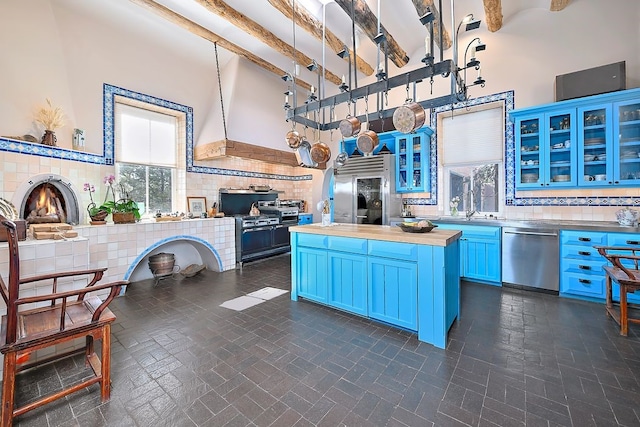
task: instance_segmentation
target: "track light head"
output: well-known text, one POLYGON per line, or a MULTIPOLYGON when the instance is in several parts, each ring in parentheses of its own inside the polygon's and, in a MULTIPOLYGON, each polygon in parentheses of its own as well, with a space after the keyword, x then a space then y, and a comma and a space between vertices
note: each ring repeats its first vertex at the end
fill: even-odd
POLYGON ((347 45, 343 45, 343 47, 337 54, 339 57, 344 59, 345 58, 349 56, 349 52, 347 47, 345 46, 347 45))
POLYGON ((318 67, 318 65, 314 59, 311 63, 305 67, 310 71, 315 71, 318 67))
POLYGON ((434 21, 434 16, 430 9, 428 9, 426 13, 419 18, 419 20, 422 25, 426 25, 429 23, 434 21))
POLYGON ((386 36, 383 32, 379 32, 373 39, 373 41, 377 44, 375 45, 379 45, 387 40, 386 36))

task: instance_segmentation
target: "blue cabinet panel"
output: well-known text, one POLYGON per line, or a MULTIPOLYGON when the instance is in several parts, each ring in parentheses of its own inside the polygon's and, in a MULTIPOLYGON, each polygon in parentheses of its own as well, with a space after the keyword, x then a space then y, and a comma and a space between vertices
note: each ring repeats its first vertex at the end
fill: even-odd
POLYGON ((561 245, 580 245, 590 247, 594 245, 607 245, 607 233, 603 232, 596 232, 576 230, 571 230, 565 231, 563 230, 561 234, 561 245))
POLYGON ((429 127, 423 127, 414 133, 408 134, 396 133, 395 140, 396 166, 396 190, 398 193, 411 192, 427 192, 431 191, 430 172, 430 138, 433 132, 429 127))
POLYGON ((354 255, 333 252, 329 254, 330 277, 329 284, 329 303, 338 308, 342 309, 365 316, 367 315, 367 260, 366 256, 360 255, 354 255))
POLYGON ((386 241, 370 240, 368 248, 368 254, 374 256, 384 257, 403 260, 416 261, 418 257, 418 247, 414 244, 390 242, 386 241))
MULTIPOLYGON (((640 247, 640 233, 609 233, 608 244, 609 246, 632 247, 640 247)), ((628 295, 627 299, 629 303, 640 304, 640 293, 636 292, 628 295)), ((619 286, 613 285, 612 290, 612 296, 615 301, 619 301, 620 294, 619 290, 619 286)), ((623 263, 628 263, 631 261, 626 261, 623 263)))
POLYGON ((313 214, 311 213, 300 213, 298 217, 298 225, 304 225, 313 223, 313 214))
POLYGON ((301 233, 297 233, 297 241, 299 246, 319 248, 328 248, 328 237, 323 235, 309 234, 301 233))
POLYGON ((360 254, 367 254, 367 240, 363 239, 340 237, 330 236, 328 242, 328 247, 330 250, 346 252, 360 254))
POLYGON ((326 303, 327 299, 328 275, 328 259, 326 250, 298 247, 297 260, 299 268, 297 268, 297 275, 296 279, 297 283, 298 295, 316 301, 326 303))
POLYGON ((473 238, 468 238, 464 240, 464 251, 460 253, 463 264, 463 276, 470 279, 492 282, 501 282, 501 255, 500 240, 493 240, 473 238))
POLYGON ((606 262, 593 246, 607 244, 607 233, 576 230, 562 230, 560 236, 560 294, 564 296, 572 296, 594 298, 600 300, 605 299, 605 276, 602 268, 606 262))
POLYGON ((368 306, 370 317, 379 320, 399 326, 417 332, 417 267, 416 263, 369 257, 368 270, 371 287, 368 306))

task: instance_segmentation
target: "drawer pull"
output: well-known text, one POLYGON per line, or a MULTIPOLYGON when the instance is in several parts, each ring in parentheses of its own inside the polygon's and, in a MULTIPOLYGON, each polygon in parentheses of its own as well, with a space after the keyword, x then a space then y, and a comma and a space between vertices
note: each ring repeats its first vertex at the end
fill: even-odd
POLYGON ((639 245, 640 243, 640 241, 628 240, 625 242, 630 245, 639 245))
POLYGON ((579 279, 579 282, 583 284, 591 284, 591 280, 587 279, 579 279))
POLYGON ((579 269, 586 270, 591 270, 591 266, 585 265, 579 265, 579 269))
POLYGON ((586 251, 579 251, 578 254, 581 255, 586 256, 590 256, 591 254, 590 252, 586 251))
POLYGON ((585 237, 579 237, 578 240, 584 242, 590 242, 591 240, 591 238, 585 237))

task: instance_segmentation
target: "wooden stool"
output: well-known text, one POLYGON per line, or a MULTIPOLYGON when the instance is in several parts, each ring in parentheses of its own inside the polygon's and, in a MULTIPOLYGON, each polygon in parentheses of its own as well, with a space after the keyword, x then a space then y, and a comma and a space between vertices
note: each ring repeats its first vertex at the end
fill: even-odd
POLYGON ((627 298, 627 294, 640 290, 640 272, 638 268, 638 263, 640 259, 640 248, 636 247, 622 247, 594 246, 600 254, 610 261, 612 265, 604 266, 606 277, 606 312, 610 316, 620 325, 620 335, 627 336, 629 322, 633 323, 640 324, 640 318, 635 318, 629 317, 627 298), (619 308, 614 305, 612 294, 612 283, 617 283, 620 287, 620 297, 619 308))

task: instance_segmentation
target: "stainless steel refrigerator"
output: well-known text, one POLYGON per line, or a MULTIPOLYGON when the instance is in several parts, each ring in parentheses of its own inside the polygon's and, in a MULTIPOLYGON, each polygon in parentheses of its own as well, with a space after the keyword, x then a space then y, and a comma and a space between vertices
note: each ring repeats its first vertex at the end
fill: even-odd
POLYGON ((334 221, 340 223, 352 223, 389 225, 389 218, 400 216, 402 206, 400 195, 396 194, 395 181, 395 157, 391 154, 349 158, 345 165, 334 170, 334 221))

